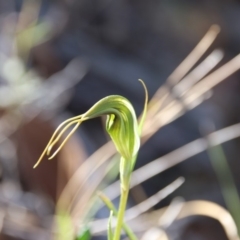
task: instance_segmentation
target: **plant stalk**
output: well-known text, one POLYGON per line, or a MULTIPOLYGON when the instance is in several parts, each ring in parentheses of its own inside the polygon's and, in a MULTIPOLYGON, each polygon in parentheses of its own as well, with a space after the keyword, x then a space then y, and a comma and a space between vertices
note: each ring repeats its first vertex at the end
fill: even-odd
POLYGON ((238 192, 232 173, 228 162, 222 147, 220 145, 213 147, 209 148, 208 152, 209 154, 210 160, 216 174, 221 187, 223 197, 225 201, 226 205, 228 209, 235 221, 238 229, 239 234, 240 232, 240 198, 238 192))
POLYGON ((120 169, 121 188, 121 193, 120 202, 117 219, 117 223, 113 240, 120 240, 122 226, 126 207, 128 198, 129 190, 130 179, 131 173, 131 160, 127 160, 123 158, 121 158, 120 169))
POLYGON ((128 197, 129 190, 129 186, 128 188, 122 187, 121 188, 121 196, 119 209, 118 213, 116 229, 115 231, 114 240, 119 240, 120 238, 121 232, 124 216, 125 211, 128 197))
MULTIPOLYGON (((109 198, 102 193, 100 192, 99 191, 98 195, 100 198, 105 204, 109 209, 111 211, 112 211, 114 216, 116 217, 118 216, 118 212, 117 210, 109 198)), ((133 232, 123 220, 122 228, 124 229, 124 230, 126 234, 129 238, 131 240, 137 240, 137 238, 133 232)))

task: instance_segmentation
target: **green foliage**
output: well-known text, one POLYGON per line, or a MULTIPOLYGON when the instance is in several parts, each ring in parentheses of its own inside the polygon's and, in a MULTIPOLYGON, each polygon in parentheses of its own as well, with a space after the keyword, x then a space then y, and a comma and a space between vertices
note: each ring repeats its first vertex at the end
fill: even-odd
POLYGON ((112 221, 113 211, 110 211, 110 214, 108 224, 108 240, 113 240, 112 223, 111 225, 112 221))
POLYGON ((57 240, 67 240, 74 239, 74 231, 73 226, 72 224, 70 215, 65 212, 61 211, 59 211, 57 215, 57 221, 58 227, 57 240))
MULTIPOLYGON (((98 192, 98 195, 99 197, 109 209, 111 214, 110 217, 111 219, 112 217, 112 215, 116 217, 118 216, 118 212, 114 205, 108 197, 101 192, 98 192)), ((128 227, 126 223, 123 222, 123 228, 126 234, 129 238, 131 240, 137 240, 137 238, 130 228, 128 227)), ((111 220, 109 218, 109 224, 111 224, 111 220)))
POLYGON ((91 235, 90 230, 88 226, 84 226, 81 230, 76 239, 77 240, 89 240, 91 239, 91 235))
POLYGON ((234 180, 232 172, 225 154, 223 149, 221 145, 219 145, 214 147, 210 147, 208 150, 208 154, 212 165, 218 179, 221 189, 224 200, 228 209, 235 221, 239 232, 240 232, 240 199, 237 187, 234 180))

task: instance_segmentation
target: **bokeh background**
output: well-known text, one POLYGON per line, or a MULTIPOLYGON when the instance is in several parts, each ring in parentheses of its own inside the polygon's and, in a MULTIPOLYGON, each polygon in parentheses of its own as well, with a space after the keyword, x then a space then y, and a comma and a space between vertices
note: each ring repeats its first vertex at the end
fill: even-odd
MULTIPOLYGON (((221 30, 215 41, 201 57, 199 63, 216 49, 217 56, 222 59, 212 72, 232 59, 240 53, 240 2, 236 0, 169 1, 143 0, 132 1, 92 0, 6 0, 0 0, 0 175, 0 239, 38 240, 43 239, 62 239, 55 236, 58 228, 55 223, 56 207, 60 194, 75 172, 86 160, 92 154, 109 140, 104 130, 104 122, 101 118, 85 122, 53 161, 44 160, 36 170, 31 169, 40 155, 58 124, 69 117, 81 114, 88 110, 95 102, 108 95, 116 94, 123 95, 131 101, 139 116, 144 104, 144 93, 138 79, 143 79, 146 84, 150 98, 199 42, 208 31, 213 24, 217 24, 221 30)), ((223 144, 211 156, 205 151, 190 158, 154 176, 138 186, 130 196, 129 207, 144 201, 180 176, 185 178, 185 183, 151 210, 169 206, 176 197, 181 196, 185 201, 196 200, 205 200, 210 201, 230 210, 223 193, 233 198, 232 203, 236 225, 240 217, 238 197, 236 193, 240 188, 239 139, 236 138, 223 144), (227 161, 229 168, 224 167, 227 161)), ((136 168, 142 167, 146 164, 214 131, 239 123, 240 119, 240 72, 237 71, 240 66, 239 61, 235 73, 216 86, 204 102, 186 113, 155 132, 141 149, 136 168)), ((198 240, 229 239, 218 221, 205 217, 193 216, 175 221, 164 229, 170 239, 198 240)), ((89 189, 96 178, 101 179, 102 169, 89 179, 89 189)), ((114 180, 117 175, 115 170, 101 186, 105 186, 114 180)), ((108 216, 108 209, 103 209, 94 216, 103 218, 108 216)), ((91 197, 87 197, 79 202, 82 207, 91 197)), ((173 99, 181 103, 181 98, 173 94, 173 99)), ((80 224, 75 230, 76 236, 81 229, 80 224)), ((98 239, 107 239, 103 232, 98 239)), ((83 181, 79 175, 79 184, 83 181)), ((173 86, 168 86, 170 93, 173 86)))

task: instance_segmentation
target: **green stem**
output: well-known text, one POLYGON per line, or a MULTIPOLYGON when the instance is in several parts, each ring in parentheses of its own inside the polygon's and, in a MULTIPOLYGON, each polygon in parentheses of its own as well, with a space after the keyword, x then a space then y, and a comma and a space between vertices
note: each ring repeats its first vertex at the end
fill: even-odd
POLYGON ((224 152, 221 146, 220 145, 218 146, 212 147, 208 149, 210 159, 213 167, 216 174, 221 187, 222 193, 227 207, 229 211, 233 217, 236 223, 239 233, 240 231, 240 200, 237 188, 229 165, 224 152))
POLYGON ((119 240, 120 238, 121 232, 124 216, 125 211, 128 197, 129 189, 128 187, 128 189, 124 187, 121 187, 121 196, 119 209, 118 213, 116 229, 115 228, 114 240, 119 240))
POLYGON ((122 227, 123 223, 124 216, 127 203, 128 196, 129 192, 129 187, 131 172, 131 160, 127 159, 121 158, 120 166, 120 170, 121 188, 121 193, 120 202, 117 219, 117 223, 113 240, 120 240, 121 232, 122 227))
MULTIPOLYGON (((112 210, 113 215, 116 217, 118 216, 118 212, 117 210, 109 198, 101 192, 99 192, 98 195, 105 204, 109 209, 111 212, 112 210)), ((137 240, 137 238, 133 232, 123 220, 123 222, 122 227, 129 238, 131 240, 137 240)))

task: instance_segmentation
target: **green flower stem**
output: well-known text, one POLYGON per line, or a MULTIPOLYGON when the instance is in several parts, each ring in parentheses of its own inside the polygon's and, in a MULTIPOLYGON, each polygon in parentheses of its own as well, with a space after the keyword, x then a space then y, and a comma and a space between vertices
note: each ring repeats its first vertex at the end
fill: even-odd
MULTIPOLYGON (((117 210, 109 198, 101 192, 99 192, 98 195, 105 204, 109 209, 109 211, 110 209, 115 217, 119 216, 118 215, 118 211, 117 210)), ((137 238, 133 232, 128 226, 125 222, 123 222, 122 227, 129 238, 131 240, 137 240, 137 238)))
POLYGON ((123 224, 123 220, 126 207, 128 197, 129 189, 121 187, 121 196, 119 209, 118 214, 117 220, 117 224, 114 236, 114 240, 118 240, 120 239, 122 224, 123 224))
POLYGON ((110 211, 110 215, 108 223, 108 240, 113 240, 112 223, 111 225, 112 222, 112 219, 113 211, 110 211))
POLYGON ((124 216, 128 198, 130 181, 132 161, 128 159, 126 159, 122 157, 121 159, 120 166, 120 171, 121 189, 121 193, 120 202, 117 219, 117 223, 113 240, 119 240, 121 235, 121 231, 123 223, 124 216))
POLYGON ((221 145, 217 145, 219 146, 212 147, 208 149, 208 153, 210 158, 211 163, 217 176, 222 192, 226 205, 229 211, 233 217, 236 223, 238 230, 239 234, 240 232, 240 198, 238 192, 232 173, 228 162, 222 147, 221 145))

